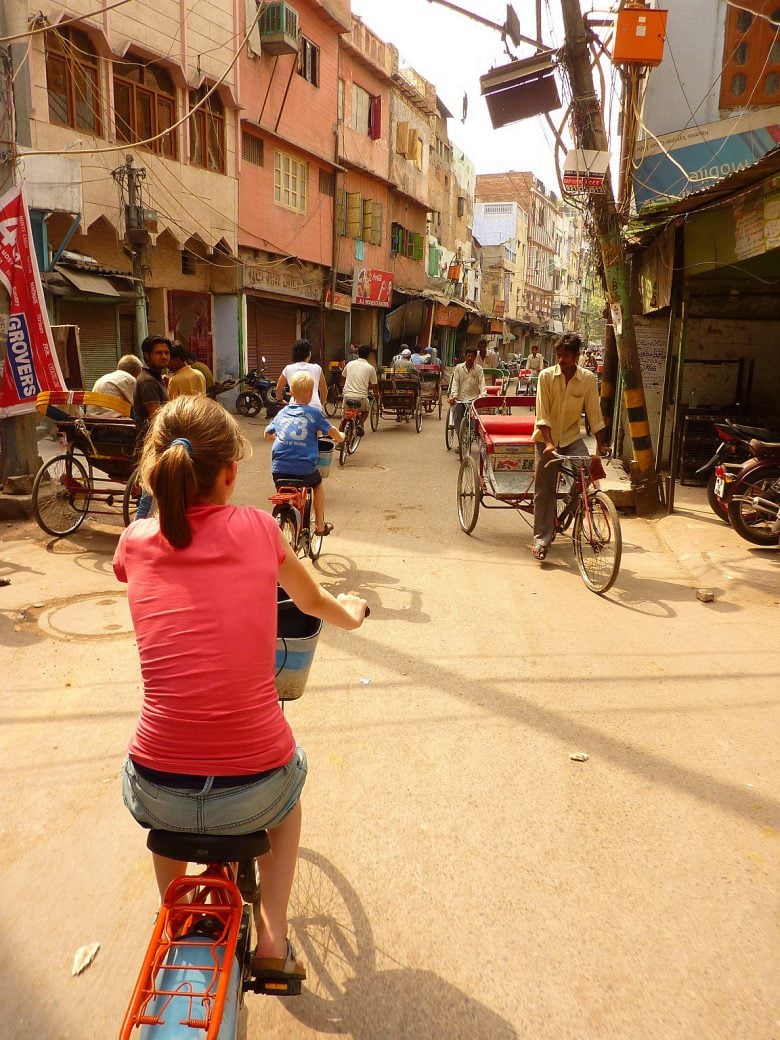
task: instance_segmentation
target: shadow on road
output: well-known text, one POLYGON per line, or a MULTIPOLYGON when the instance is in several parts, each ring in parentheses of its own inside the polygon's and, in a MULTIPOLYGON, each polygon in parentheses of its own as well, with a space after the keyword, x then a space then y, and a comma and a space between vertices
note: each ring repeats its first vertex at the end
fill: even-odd
POLYGON ((313 851, 302 847, 290 907, 290 918, 297 944, 307 963, 308 977, 301 997, 283 1004, 294 1018, 316 1032, 347 1035, 357 1040, 414 1040, 428 1036, 445 1036, 450 1040, 513 1040, 518 1034, 505 1020, 431 971, 399 967, 381 968, 377 961, 393 965, 393 958, 376 950, 368 917, 351 883, 328 859, 313 851))
POLYGON ((385 621, 392 620, 409 622, 415 624, 426 624, 430 622, 430 615, 422 611, 422 595, 420 591, 400 585, 398 578, 375 571, 359 570, 353 560, 345 556, 328 554, 315 562, 313 566, 324 580, 319 584, 334 596, 344 593, 351 593, 365 598, 371 611, 372 619, 385 621), (376 592, 382 589, 390 591, 407 604, 399 607, 389 607, 376 592))

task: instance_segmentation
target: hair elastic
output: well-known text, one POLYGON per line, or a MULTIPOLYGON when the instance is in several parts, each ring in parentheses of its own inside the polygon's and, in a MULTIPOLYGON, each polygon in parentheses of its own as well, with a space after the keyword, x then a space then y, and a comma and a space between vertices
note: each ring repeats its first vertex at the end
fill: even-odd
POLYGON ((190 458, 192 458, 194 454, 193 446, 190 440, 184 437, 177 437, 171 441, 169 446, 172 447, 178 445, 183 445, 185 448, 190 458))

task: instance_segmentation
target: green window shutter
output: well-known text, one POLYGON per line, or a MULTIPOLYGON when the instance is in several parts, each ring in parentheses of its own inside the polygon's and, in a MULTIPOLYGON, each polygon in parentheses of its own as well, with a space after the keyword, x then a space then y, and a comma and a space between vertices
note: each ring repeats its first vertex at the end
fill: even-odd
POLYGON ((434 244, 430 244, 428 250, 428 267, 427 271, 428 275, 433 277, 438 276, 438 249, 434 244))
POLYGON ((391 228, 391 251, 398 253, 402 251, 401 244, 401 226, 396 223, 392 223, 391 228))
POLYGON ((412 255, 414 260, 421 261, 424 259, 424 243, 423 236, 415 233, 412 237, 413 249, 412 255))
POLYGON ((347 236, 355 239, 362 239, 363 227, 363 203, 362 196, 358 193, 354 193, 346 192, 346 232, 347 236))

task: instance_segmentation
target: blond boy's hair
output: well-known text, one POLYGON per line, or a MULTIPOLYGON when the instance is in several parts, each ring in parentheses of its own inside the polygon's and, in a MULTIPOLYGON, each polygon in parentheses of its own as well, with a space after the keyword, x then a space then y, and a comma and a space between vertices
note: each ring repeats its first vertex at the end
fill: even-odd
POLYGON ((299 394, 313 393, 314 387, 314 379, 310 373, 303 371, 299 371, 294 374, 290 381, 290 385, 293 396, 297 398, 299 394))

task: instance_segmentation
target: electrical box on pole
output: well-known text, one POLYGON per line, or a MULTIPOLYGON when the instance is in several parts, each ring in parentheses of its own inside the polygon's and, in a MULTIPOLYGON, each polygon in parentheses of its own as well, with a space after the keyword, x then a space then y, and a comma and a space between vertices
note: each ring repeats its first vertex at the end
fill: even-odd
POLYGON ((616 13, 611 63, 618 65, 632 64, 645 67, 660 65, 663 58, 668 10, 650 9, 643 6, 628 5, 616 13))

